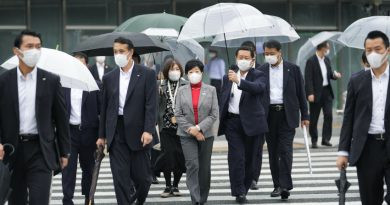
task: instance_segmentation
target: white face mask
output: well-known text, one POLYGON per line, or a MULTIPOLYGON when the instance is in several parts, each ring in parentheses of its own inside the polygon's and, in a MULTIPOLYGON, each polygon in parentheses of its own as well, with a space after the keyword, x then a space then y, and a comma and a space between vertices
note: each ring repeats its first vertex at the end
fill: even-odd
POLYGON ((370 70, 370 67, 368 67, 364 66, 364 69, 365 71, 370 70))
POLYGON ((329 49, 325 52, 325 56, 328 56, 330 54, 330 50, 329 49))
POLYGON ((126 66, 129 62, 129 60, 127 54, 116 54, 114 58, 115 58, 115 62, 118 66, 122 68, 126 66))
POLYGON ((215 53, 209 53, 209 58, 213 58, 217 56, 216 55, 215 53))
POLYGON ((383 54, 379 54, 375 52, 371 52, 371 53, 367 55, 367 59, 369 64, 370 64, 371 68, 376 69, 377 69, 384 64, 383 63, 387 60, 387 51, 383 54))
POLYGON ((244 72, 249 70, 251 67, 251 60, 237 60, 237 66, 238 66, 240 70, 244 72))
POLYGON ((277 56, 275 55, 266 55, 265 57, 265 61, 271 65, 273 65, 277 64, 278 60, 277 56))
POLYGON ((177 70, 173 70, 175 71, 169 71, 168 75, 169 79, 170 80, 175 82, 179 80, 181 76, 181 72, 177 70))
POLYGON ((39 60, 41 55, 41 50, 39 49, 37 49, 33 48, 35 49, 24 50, 26 51, 21 51, 23 56, 24 57, 20 57, 20 58, 27 66, 31 67, 35 67, 39 60))
POLYGON ((100 63, 98 64, 103 64, 105 61, 105 56, 97 56, 96 58, 96 62, 100 63))
POLYGON ((201 82, 202 78, 202 74, 200 73, 190 73, 192 74, 188 74, 188 78, 191 84, 199 84, 197 83, 201 82))

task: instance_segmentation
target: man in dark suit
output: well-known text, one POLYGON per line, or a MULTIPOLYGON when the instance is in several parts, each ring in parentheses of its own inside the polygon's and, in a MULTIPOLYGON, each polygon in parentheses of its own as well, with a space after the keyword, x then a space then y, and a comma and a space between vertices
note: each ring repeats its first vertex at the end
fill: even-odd
POLYGON ((304 86, 303 77, 298 66, 283 60, 282 56, 281 45, 278 41, 271 40, 264 43, 264 52, 266 64, 260 67, 260 70, 264 72, 267 80, 266 87, 265 108, 268 119, 269 132, 266 136, 267 145, 269 154, 269 162, 274 186, 274 190, 271 194, 271 197, 280 197, 284 200, 288 199, 290 194, 289 192, 293 187, 291 175, 293 156, 293 142, 295 134, 295 129, 300 125, 309 126, 309 117, 304 86))
POLYGON ((93 76, 96 81, 102 81, 104 75, 113 70, 113 68, 109 66, 105 63, 105 56, 98 56, 95 58, 96 62, 93 66, 91 66, 90 70, 93 76))
MULTIPOLYGON (((339 169, 346 169, 348 163, 352 166, 356 166, 360 193, 360 198, 363 205, 381 205, 383 202, 384 188, 383 190, 384 177, 388 183, 390 176, 390 138, 389 134, 390 126, 389 122, 390 118, 390 98, 389 78, 390 74, 389 69, 388 56, 390 52, 388 36, 380 31, 373 31, 368 34, 364 43, 368 61, 372 69, 357 73, 351 77, 348 86, 348 92, 340 138, 337 165, 339 169)), ((390 203, 390 196, 388 192, 385 199, 388 204, 390 203)))
MULTIPOLYGON (((62 172, 63 204, 66 205, 74 205, 72 200, 74 195, 77 169, 77 161, 79 160, 82 172, 81 185, 81 189, 82 193, 85 197, 85 204, 89 205, 89 193, 91 184, 94 165, 94 155, 96 148, 96 141, 98 137, 99 121, 99 115, 100 107, 99 103, 100 97, 98 91, 87 92, 77 89, 64 88, 65 101, 68 115, 71 138, 71 153, 68 166, 62 172)), ((80 60, 83 64, 87 65, 88 57, 83 53, 75 53, 74 56, 80 60)))
POLYGON ((70 151, 68 119, 65 106, 64 99, 59 77, 53 74, 36 67, 41 51, 41 36, 35 32, 29 31, 23 31, 15 38, 13 53, 19 57, 19 66, 0 75, 0 143, 11 143, 16 149, 15 154, 3 160, 10 162, 13 173, 11 180, 12 193, 9 199, 9 205, 16 205, 27 204, 27 200, 30 205, 45 205, 49 204, 50 189, 53 171, 67 166, 70 151))
POLYGON ((156 119, 156 89, 155 71, 134 63, 132 57, 134 50, 133 44, 130 40, 122 38, 116 39, 113 47, 115 56, 115 62, 120 68, 113 71, 104 76, 103 81, 102 109, 101 112, 99 138, 96 145, 103 145, 107 140, 108 150, 110 153, 110 162, 114 183, 116 196, 118 204, 132 204, 136 198, 138 204, 144 204, 152 181, 152 175, 150 166, 150 144, 153 138, 152 135, 155 131, 156 119), (132 181, 134 182, 136 193, 132 196, 132 181))
POLYGON ((331 80, 336 80, 341 78, 341 74, 336 71, 332 72, 331 64, 328 56, 330 47, 329 43, 325 41, 317 46, 316 54, 307 60, 305 70, 305 87, 310 109, 310 121, 309 132, 311 137, 312 143, 312 148, 318 148, 317 142, 318 140, 318 132, 317 127, 319 115, 322 108, 324 115, 324 119, 322 133, 322 140, 321 144, 325 146, 333 146, 330 142, 331 137, 332 133, 332 107, 334 95, 331 85, 331 80))
POLYGON ((257 157, 260 151, 259 147, 264 133, 268 131, 264 109, 262 105, 261 100, 265 90, 265 77, 263 73, 253 68, 254 60, 254 51, 248 47, 240 47, 236 52, 236 60, 239 71, 230 70, 227 76, 224 76, 222 93, 220 103, 220 120, 219 135, 225 134, 229 146, 228 154, 229 174, 231 186, 232 196, 235 196, 238 203, 247 203, 246 195, 250 187, 256 171, 257 161, 257 157))

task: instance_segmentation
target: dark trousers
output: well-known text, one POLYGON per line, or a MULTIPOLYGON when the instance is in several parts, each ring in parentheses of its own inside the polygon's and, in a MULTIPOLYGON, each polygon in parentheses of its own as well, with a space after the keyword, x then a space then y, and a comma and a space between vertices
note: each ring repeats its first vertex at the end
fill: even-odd
POLYGON ((258 147, 257 152, 257 154, 255 166, 255 171, 253 180, 257 182, 258 182, 259 178, 261 174, 263 154, 263 148, 265 140, 265 136, 264 135, 260 137, 259 149, 258 147))
POLYGON ((137 199, 138 203, 143 204, 145 201, 149 191, 152 180, 152 177, 150 161, 150 150, 148 149, 137 151, 132 151, 125 140, 123 119, 118 118, 118 121, 115 136, 109 151, 110 153, 110 163, 115 190, 116 197, 118 205, 127 205, 133 203, 137 199), (135 193, 133 192, 135 187, 135 193))
POLYGON ((8 205, 27 205, 27 198, 30 205, 48 205, 49 203, 50 192, 52 176, 52 171, 48 168, 41 152, 40 144, 38 140, 34 141, 26 142, 19 142, 16 153, 16 161, 14 165, 13 174, 11 180, 11 185, 12 193, 9 199, 8 205))
POLYGON ((71 143, 71 154, 69 159, 68 166, 62 171, 62 175, 63 201, 63 205, 72 205, 74 204, 72 200, 74 196, 75 187, 77 170, 77 162, 79 158, 80 166, 82 171, 81 186, 82 195, 88 198, 91 185, 94 165, 94 155, 96 148, 96 144, 95 144, 98 134, 96 129, 84 130, 80 130, 78 126, 74 126, 70 125, 71 143), (84 139, 89 138, 91 139, 84 139))
POLYGON ((290 128, 287 123, 285 111, 284 109, 278 111, 270 107, 268 118, 269 132, 266 136, 267 145, 269 154, 269 161, 273 182, 275 188, 284 188, 290 190, 293 188, 291 174, 293 158, 293 141, 295 134, 295 129, 290 128))
POLYGON ((214 86, 216 89, 217 95, 218 100, 220 97, 222 86, 222 80, 220 79, 210 79, 210 85, 214 86))
POLYGON ((310 115, 310 119, 309 132, 311 137, 312 143, 317 143, 318 139, 318 132, 317 127, 319 116, 322 108, 324 117, 322 133, 322 141, 330 141, 332 133, 332 109, 333 99, 331 93, 330 87, 328 86, 322 88, 322 95, 319 102, 309 103, 310 115))
MULTIPOLYGON (((387 152, 390 150, 386 150, 386 141, 379 141, 368 137, 364 148, 359 160, 356 165, 357 169, 357 173, 359 185, 359 189, 362 205, 381 205, 383 202, 384 188, 383 190, 384 179, 385 177, 387 182, 390 178, 390 160, 387 156, 387 152)), ((386 197, 386 202, 390 205, 389 194, 386 197)), ((389 189, 389 186, 386 187, 389 189)))
POLYGON ((242 126, 240 118, 236 117, 230 117, 225 121, 226 133, 226 138, 228 142, 228 155, 229 175, 231 187, 232 196, 246 195, 250 187, 256 171, 258 166, 257 161, 257 157, 260 144, 261 140, 261 136, 248 136, 246 135, 242 126))

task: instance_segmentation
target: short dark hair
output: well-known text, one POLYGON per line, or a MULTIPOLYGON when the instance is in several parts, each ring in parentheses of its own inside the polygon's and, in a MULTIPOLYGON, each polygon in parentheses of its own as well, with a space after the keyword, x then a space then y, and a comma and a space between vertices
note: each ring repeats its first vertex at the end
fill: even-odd
POLYGON ((178 65, 179 69, 180 69, 181 77, 184 75, 182 66, 179 62, 179 61, 172 59, 171 59, 166 62, 162 71, 164 78, 167 79, 169 78, 169 71, 175 64, 178 65))
POLYGON ((249 47, 253 49, 255 52, 256 50, 256 45, 251 41, 246 41, 242 43, 241 46, 249 47))
POLYGON ((236 55, 237 56, 239 52, 239 51, 244 50, 245 51, 249 51, 251 55, 252 58, 256 57, 255 56, 254 50, 251 48, 246 46, 242 46, 240 47, 236 50, 235 56, 236 55))
POLYGON ((274 48, 278 51, 280 51, 282 47, 281 43, 278 41, 274 40, 270 40, 268 41, 263 44, 263 48, 265 49, 266 48, 274 48))
POLYGON ((364 50, 361 57, 362 62, 365 64, 369 64, 367 58, 366 53, 364 50))
POLYGON ((42 41, 41 34, 38 33, 30 30, 24 30, 22 31, 21 32, 21 33, 17 35, 14 41, 14 47, 20 48, 20 47, 22 43, 24 35, 25 36, 31 36, 36 37, 40 39, 42 45, 42 41))
POLYGON ((72 56, 76 57, 83 58, 88 65, 88 57, 85 53, 81 52, 76 52, 72 54, 74 55, 72 56))
POLYGON ((141 63, 141 58, 139 54, 135 52, 134 51, 132 58, 135 59, 140 63, 141 63))
POLYGON ((133 49, 134 49, 134 45, 132 41, 128 39, 121 37, 119 37, 115 39, 114 42, 114 43, 127 44, 128 46, 128 50, 133 49))
POLYGON ((201 61, 197 59, 193 59, 193 60, 188 61, 185 66, 185 74, 188 74, 189 71, 195 67, 198 67, 202 73, 204 69, 204 65, 201 61))
POLYGON ((387 49, 389 46, 389 40, 388 36, 384 33, 380 31, 376 30, 374 31, 369 32, 366 38, 365 37, 364 45, 365 47, 365 44, 367 40, 367 39, 371 39, 382 38, 384 44, 387 49))
POLYGON ((321 48, 326 48, 328 45, 328 41, 325 41, 317 45, 316 49, 319 50, 323 49, 321 48))

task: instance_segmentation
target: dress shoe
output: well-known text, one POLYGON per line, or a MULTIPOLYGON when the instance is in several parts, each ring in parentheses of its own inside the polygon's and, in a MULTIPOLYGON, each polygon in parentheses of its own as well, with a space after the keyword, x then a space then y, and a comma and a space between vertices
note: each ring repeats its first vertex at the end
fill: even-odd
POLYGON ((248 202, 248 201, 245 195, 240 195, 236 196, 236 202, 240 204, 243 204, 248 202))
POLYGON ((285 201, 286 200, 289 198, 290 194, 289 190, 285 189, 283 189, 282 188, 281 192, 280 196, 281 194, 281 199, 285 201))
POLYGON ((317 149, 318 147, 317 143, 315 142, 316 143, 312 143, 312 147, 313 149, 317 149))
POLYGON ((85 203, 83 204, 88 205, 94 205, 94 201, 93 199, 90 203, 89 198, 85 198, 85 203))
POLYGON ((322 141, 321 145, 330 147, 333 145, 328 141, 322 141))
POLYGON ((152 180, 152 184, 159 184, 159 182, 156 176, 153 176, 152 180))
POLYGON ((257 190, 260 188, 257 186, 257 182, 254 180, 253 180, 250 187, 251 190, 257 190))
POLYGON ((280 187, 278 187, 274 189, 273 192, 271 192, 270 196, 273 197, 279 197, 281 193, 281 191, 280 187))

